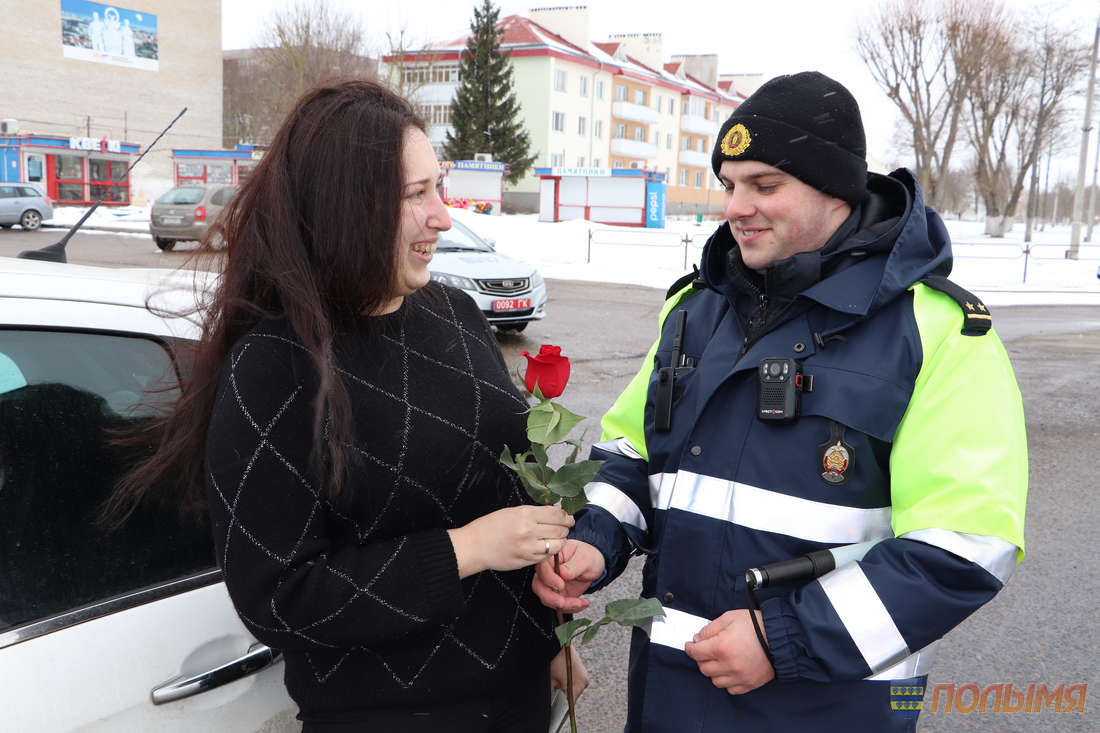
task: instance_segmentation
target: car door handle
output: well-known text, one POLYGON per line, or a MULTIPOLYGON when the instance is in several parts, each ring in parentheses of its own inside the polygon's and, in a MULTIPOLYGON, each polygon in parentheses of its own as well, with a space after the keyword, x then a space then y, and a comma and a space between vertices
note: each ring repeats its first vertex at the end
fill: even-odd
POLYGON ((257 642, 249 647, 246 653, 238 658, 199 674, 178 676, 159 685, 152 690, 151 697, 154 705, 160 705, 205 692, 257 672, 273 664, 281 658, 282 652, 257 642))

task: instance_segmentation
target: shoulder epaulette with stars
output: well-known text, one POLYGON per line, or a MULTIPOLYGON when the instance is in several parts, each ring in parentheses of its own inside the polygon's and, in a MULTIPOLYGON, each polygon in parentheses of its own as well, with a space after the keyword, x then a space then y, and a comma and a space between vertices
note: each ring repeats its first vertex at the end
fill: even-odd
POLYGON ((947 295, 957 302, 962 310, 964 317, 964 322, 961 333, 970 336, 980 336, 986 334, 992 326, 992 319, 988 309, 982 301, 973 294, 950 280, 946 277, 937 275, 929 275, 919 280, 924 284, 947 295))

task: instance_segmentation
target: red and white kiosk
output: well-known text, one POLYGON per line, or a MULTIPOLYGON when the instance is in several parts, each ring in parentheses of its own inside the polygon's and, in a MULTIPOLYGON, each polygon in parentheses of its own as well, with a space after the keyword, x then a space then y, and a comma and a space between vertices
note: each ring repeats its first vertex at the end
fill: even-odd
POLYGON ((535 173, 540 179, 539 202, 539 221, 555 222, 573 219, 584 219, 595 222, 616 225, 663 228, 665 220, 666 186, 664 173, 644 169, 556 168, 536 168, 535 173))

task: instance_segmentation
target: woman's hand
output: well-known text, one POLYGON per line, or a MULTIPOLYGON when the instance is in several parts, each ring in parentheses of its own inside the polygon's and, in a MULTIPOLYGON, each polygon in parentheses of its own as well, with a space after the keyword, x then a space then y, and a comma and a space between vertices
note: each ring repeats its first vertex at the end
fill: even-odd
POLYGON ((572 652, 573 699, 577 700, 589 684, 589 677, 576 649, 572 645, 568 647, 563 647, 550 663, 551 690, 559 689, 565 691, 567 680, 565 653, 572 652))
POLYGON ((448 530, 455 551, 460 579, 488 569, 506 571, 526 567, 555 554, 563 548, 568 531, 575 521, 571 516, 558 507, 526 505, 501 509, 481 517, 460 528, 448 530))

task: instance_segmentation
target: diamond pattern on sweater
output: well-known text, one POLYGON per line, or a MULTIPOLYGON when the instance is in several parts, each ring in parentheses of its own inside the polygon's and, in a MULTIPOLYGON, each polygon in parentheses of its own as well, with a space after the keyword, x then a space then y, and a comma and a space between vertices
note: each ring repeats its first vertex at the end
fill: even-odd
MULTIPOLYGON (((349 446, 363 461, 354 470, 370 473, 369 495, 330 500, 320 495, 299 445, 289 453, 281 435, 305 431, 298 424, 313 413, 309 393, 300 378, 282 396, 259 388, 237 373, 247 364, 248 375, 262 370, 256 362, 260 344, 280 345, 299 362, 308 362, 308 352, 299 343, 280 334, 256 330, 243 340, 228 362, 228 390, 218 399, 231 401, 252 440, 236 431, 236 457, 242 466, 229 484, 208 470, 210 494, 226 515, 220 541, 223 570, 244 585, 252 580, 253 566, 236 572, 235 563, 271 562, 274 567, 256 572, 276 578, 267 603, 237 611, 258 636, 266 632, 294 647, 303 646, 312 678, 325 685, 356 654, 376 659, 400 689, 409 689, 421 680, 445 649, 459 650, 478 666, 493 671, 507 655, 521 624, 552 640, 551 630, 525 607, 521 594, 530 577, 487 571, 463 588, 468 605, 487 598, 501 604, 499 632, 491 645, 465 637, 459 617, 441 624, 391 596, 403 569, 414 565, 408 536, 390 537, 388 527, 399 526, 410 505, 430 508, 448 528, 467 522, 470 502, 484 502, 484 497, 465 497, 473 487, 483 487, 487 470, 499 487, 498 500, 513 505, 527 501, 519 479, 499 466, 500 443, 487 444, 482 420, 498 418, 501 411, 523 412, 528 406, 507 383, 482 376, 475 365, 497 346, 463 322, 450 293, 442 289, 443 303, 438 309, 408 298, 410 318, 427 317, 457 339, 439 354, 437 342, 409 343, 421 334, 409 333, 403 320, 395 332, 381 334, 387 361, 397 372, 382 372, 385 384, 351 364, 337 361, 337 372, 351 389, 362 390, 362 409, 389 420, 394 427, 380 444, 358 439, 349 446), (341 641, 353 619, 380 619, 437 641, 427 644, 419 661, 403 659, 399 667, 383 647, 341 641), (410 373, 456 387, 453 401, 429 402, 410 382, 410 373), (424 445, 428 434, 461 448, 458 462, 431 473, 432 447, 424 445), (340 546, 339 552, 315 554, 315 548, 343 524, 362 550, 340 546), (326 588, 323 607, 304 606, 298 593, 302 582, 326 588), (281 535, 270 536, 256 522, 266 521, 270 494, 282 516, 281 535), (337 583, 317 580, 315 564, 337 583), (300 516, 299 524, 286 527, 286 518, 300 516), (373 509, 364 513, 360 498, 373 509), (486 395, 492 395, 492 408, 487 408, 486 395), (440 430, 452 437, 438 438, 440 430)), ((286 366, 259 362, 272 371, 286 366)))

